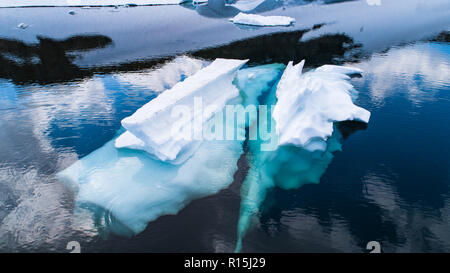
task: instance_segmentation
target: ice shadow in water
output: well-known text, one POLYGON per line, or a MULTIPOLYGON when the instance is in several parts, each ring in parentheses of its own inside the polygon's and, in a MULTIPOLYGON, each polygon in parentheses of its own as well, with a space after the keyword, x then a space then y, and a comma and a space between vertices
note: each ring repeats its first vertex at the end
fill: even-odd
POLYGON ((73 63, 76 55, 85 51, 103 48, 113 43, 109 37, 101 35, 87 35, 85 36, 75 36, 62 40, 58 40, 50 38, 37 36, 39 43, 35 44, 28 44, 21 41, 9 39, 0 39, 0 78, 10 79, 17 84, 25 84, 30 83, 49 84, 63 82, 85 77, 93 75, 93 71, 82 69, 73 63))

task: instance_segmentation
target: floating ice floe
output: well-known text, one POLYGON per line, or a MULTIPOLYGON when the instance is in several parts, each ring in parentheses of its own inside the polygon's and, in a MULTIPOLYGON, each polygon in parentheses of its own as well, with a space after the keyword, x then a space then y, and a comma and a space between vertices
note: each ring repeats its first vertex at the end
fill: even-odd
POLYGON ((295 23, 295 19, 290 17, 284 16, 265 16, 253 14, 249 14, 243 13, 242 12, 229 20, 235 24, 239 24, 255 26, 289 26, 295 23))
MULTIPOLYGON (((189 1, 185 0, 131 0, 133 1, 125 0, 38 0, 40 1, 32 0, 6 0, 0 2, 0 7, 58 7, 77 6, 81 7, 92 6, 119 6, 117 5, 126 6, 155 5, 175 5, 183 3, 189 1)), ((200 0, 200 2, 204 2, 208 0, 200 0)))
POLYGON ((240 91, 231 83, 236 76, 237 70, 245 64, 248 60, 236 60, 216 59, 215 61, 192 76, 177 84, 171 89, 165 92, 136 111, 133 115, 122 120, 122 126, 129 131, 117 139, 116 148, 124 148, 141 149, 164 161, 174 161, 182 153, 183 159, 189 156, 195 143, 201 136, 192 135, 193 131, 202 133, 203 124, 211 118, 216 111, 210 111, 206 114, 195 109, 196 103, 196 98, 201 98, 201 104, 208 106, 215 106, 219 110, 223 108, 228 101, 238 96, 240 91), (174 114, 177 110, 174 106, 181 110, 181 106, 187 109, 193 114, 185 118, 179 116, 181 114, 174 114), (175 134, 172 129, 175 125, 182 130, 175 134), (195 128, 183 130, 187 125, 195 128))
MULTIPOLYGON (((237 169, 237 162, 243 151, 243 140, 205 140, 200 142, 194 153, 181 164, 177 165, 167 163, 149 156, 145 151, 129 149, 119 149, 115 147, 113 139, 100 148, 75 163, 58 174, 59 179, 74 187, 77 193, 76 201, 79 206, 89 206, 100 207, 110 212, 113 217, 117 220, 119 228, 110 227, 114 232, 122 234, 135 234, 140 232, 146 227, 147 223, 156 219, 160 216, 170 214, 175 214, 194 199, 214 194, 230 185, 233 180, 233 176, 237 169)), ((256 103, 259 96, 270 89, 280 77, 284 65, 275 64, 239 70, 233 82, 240 91, 238 96, 227 103, 229 105, 246 105, 256 103)), ((224 122, 225 130, 230 126, 239 134, 245 136, 245 127, 250 125, 245 121, 237 119, 235 123, 231 124, 224 122)), ((222 93, 222 87, 229 89, 228 85, 213 85, 214 92, 222 93)), ((234 61, 232 66, 228 61, 228 68, 243 61, 234 61)), ((166 90, 161 95, 174 90, 166 90)), ((228 78, 229 74, 225 73, 223 77, 228 78)), ((226 66, 223 61, 218 62, 226 66)))
POLYGON ((20 23, 20 25, 19 23, 17 27, 21 29, 25 29, 29 27, 29 25, 24 23, 20 23))
POLYGON ((348 81, 351 78, 347 74, 359 74, 363 72, 359 69, 347 67, 328 65, 320 67, 313 71, 302 74, 302 69, 305 61, 294 66, 292 62, 289 63, 278 85, 276 95, 278 100, 273 113, 273 117, 276 123, 276 131, 279 138, 279 145, 291 144, 313 150, 317 149, 324 150, 324 141, 333 134, 333 123, 348 120, 355 120, 368 123, 370 116, 370 112, 353 104, 352 95, 355 91, 353 87, 348 81))

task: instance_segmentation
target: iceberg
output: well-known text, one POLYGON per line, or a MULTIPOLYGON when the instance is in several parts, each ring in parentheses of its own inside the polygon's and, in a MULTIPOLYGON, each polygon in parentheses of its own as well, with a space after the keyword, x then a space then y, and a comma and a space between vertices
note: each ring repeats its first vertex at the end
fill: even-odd
POLYGON ((238 14, 234 17, 228 20, 236 24, 238 24, 256 26, 289 26, 295 23, 295 19, 290 17, 284 16, 265 16, 253 14, 248 14, 240 12, 239 14, 238 14))
POLYGON ((302 72, 304 61, 294 66, 292 62, 289 63, 278 85, 276 93, 277 102, 273 112, 273 117, 276 124, 276 131, 279 137, 279 145, 283 145, 292 144, 296 146, 305 147, 313 150, 317 149, 321 150, 325 150, 324 141, 333 134, 333 123, 348 120, 354 120, 368 123, 370 118, 370 112, 353 104, 352 97, 356 92, 353 87, 348 81, 351 78, 347 75, 363 73, 360 69, 348 67, 330 65, 326 65, 304 74, 302 72))
POLYGON ((139 109, 131 116, 122 120, 122 125, 128 132, 116 140, 116 148, 124 148, 141 149, 163 161, 183 162, 192 152, 197 140, 200 140, 202 136, 195 135, 203 132, 203 124, 211 118, 216 111, 209 111, 206 115, 198 109, 204 105, 214 107, 219 110, 223 108, 228 101, 239 96, 239 90, 231 83, 236 76, 237 70, 245 64, 248 60, 237 60, 217 59, 208 66, 173 87, 139 109), (186 107, 191 115, 182 117, 173 113, 179 110, 184 110, 180 106, 186 107), (181 129, 174 133, 175 123, 181 129), (183 160, 176 159, 179 155, 183 160))
MULTIPOLYGON (((118 221, 108 223, 108 229, 116 233, 124 235, 136 234, 144 230, 148 222, 152 221, 163 215, 175 214, 192 200, 214 194, 230 185, 233 180, 233 176, 237 169, 237 162, 243 151, 243 140, 206 140, 199 142, 198 147, 193 154, 182 163, 177 165, 164 162, 154 157, 150 157, 147 152, 141 150, 127 149, 119 149, 115 147, 116 138, 90 154, 77 161, 66 169, 58 173, 58 178, 76 190, 76 207, 88 207, 95 211, 99 207, 104 209, 118 221)), ((271 64, 257 67, 247 68, 238 71, 234 82, 239 90, 239 95, 227 103, 227 105, 245 105, 256 102, 261 94, 271 89, 281 75, 284 65, 278 64, 271 64)), ((226 129, 231 126, 239 134, 245 136, 245 128, 249 126, 249 121, 237 119, 235 123, 231 124, 222 120, 226 129)), ((216 85, 215 91, 221 93, 220 85, 216 85)), ((166 93, 174 90, 166 90, 160 96, 166 93)), ((117 133, 122 136, 124 129, 117 133)), ((210 119, 209 123, 213 123, 214 119, 210 119)))

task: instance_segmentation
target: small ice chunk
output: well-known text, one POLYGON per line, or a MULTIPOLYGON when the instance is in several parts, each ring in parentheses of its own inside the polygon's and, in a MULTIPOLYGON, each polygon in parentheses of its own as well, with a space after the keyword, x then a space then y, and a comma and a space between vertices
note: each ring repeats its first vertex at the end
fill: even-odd
POLYGON ((337 73, 349 75, 362 74, 363 72, 364 71, 360 69, 355 67, 342 66, 332 65, 323 65, 315 70, 316 72, 320 72, 337 73))
MULTIPOLYGON (((163 93, 136 111, 133 115, 122 120, 122 126, 139 139, 145 144, 144 150, 149 153, 164 161, 171 161, 176 159, 180 152, 190 150, 188 146, 194 143, 195 132, 201 132, 203 124, 213 116, 214 112, 205 113, 197 113, 196 104, 200 98, 202 106, 206 107, 210 106, 214 106, 219 110, 223 108, 228 101, 239 95, 239 90, 234 86, 232 82, 236 75, 238 69, 242 67, 248 60, 238 60, 216 59, 213 63, 199 71, 192 76, 177 84, 171 89, 163 93), (180 117, 172 113, 174 106, 180 107, 181 106, 190 111, 190 117, 180 117), (191 129, 185 130, 181 130, 180 134, 174 135, 172 128, 175 123, 181 128, 191 127, 191 129)), ((118 142, 116 145, 123 147, 122 142, 118 142)))
POLYGON ((353 104, 352 97, 352 93, 356 92, 353 87, 348 81, 350 78, 347 74, 361 73, 361 70, 354 68, 329 65, 320 67, 313 71, 302 74, 302 69, 305 61, 294 66, 292 62, 289 63, 278 85, 276 95, 278 100, 274 109, 273 116, 276 123, 276 131, 279 137, 279 145, 291 144, 311 150, 319 149, 323 146, 312 142, 325 141, 333 134, 333 123, 348 120, 357 120, 367 123, 370 118, 370 112, 353 104))
POLYGON ((295 23, 295 19, 290 17, 284 16, 265 16, 259 15, 242 13, 242 12, 229 20, 232 22, 238 24, 258 26, 289 26, 295 23))
POLYGON ((19 23, 17 27, 21 29, 25 29, 29 27, 29 25, 24 23, 20 23, 20 25, 19 23))

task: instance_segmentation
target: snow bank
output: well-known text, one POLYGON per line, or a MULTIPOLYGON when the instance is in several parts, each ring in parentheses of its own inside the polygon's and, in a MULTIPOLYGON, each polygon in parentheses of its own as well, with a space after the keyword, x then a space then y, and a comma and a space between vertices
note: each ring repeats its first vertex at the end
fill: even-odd
POLYGON ((28 7, 39 6, 41 7, 46 6, 50 7, 55 6, 61 7, 62 6, 105 6, 128 5, 167 5, 169 4, 174 5, 182 3, 188 1, 182 0, 6 0, 0 2, 0 7, 28 7))
POLYGON ((238 24, 258 26, 289 26, 295 23, 295 19, 290 17, 284 16, 265 16, 259 15, 242 13, 242 12, 229 20, 232 22, 238 24))
POLYGON ((181 152, 188 154, 192 151, 191 146, 196 138, 195 132, 202 132, 203 124, 213 116, 214 111, 204 115, 195 109, 197 98, 201 98, 202 102, 205 107, 213 105, 220 110, 225 106, 226 102, 238 96, 240 91, 231 83, 239 70, 248 60, 235 60, 217 59, 209 65, 184 81, 177 84, 171 89, 165 92, 136 111, 133 115, 122 120, 122 126, 130 132, 119 138, 116 143, 116 147, 121 148, 129 147, 135 149, 142 149, 164 161, 174 161, 181 152), (184 106, 193 114, 185 119, 172 113, 174 106, 184 106), (179 128, 189 127, 189 130, 181 130, 176 136, 171 129, 176 123, 179 128))
MULTIPOLYGON (((78 161, 58 174, 58 178, 72 186, 76 189, 77 193, 76 201, 78 206, 94 208, 98 206, 110 212, 118 222, 110 222, 108 228, 117 233, 129 234, 130 231, 135 234, 144 230, 148 222, 157 219, 160 215, 175 214, 194 199, 214 194, 230 185, 233 180, 233 176, 237 169, 237 162, 243 151, 243 140, 213 140, 201 142, 193 155, 180 165, 168 164, 150 156, 144 151, 128 149, 117 149, 114 144, 115 138, 100 148, 78 161)), ((256 102, 258 97, 273 86, 280 76, 284 66, 276 64, 239 70, 236 85, 239 89, 241 95, 228 104, 244 104, 256 102)), ((229 124, 224 122, 224 126, 232 126, 240 135, 245 135, 245 127, 249 125, 238 119, 235 124, 229 124)), ((221 93, 220 86, 216 86, 215 91, 221 93)), ((168 89, 163 94, 173 91, 168 89)))
POLYGON ((302 62, 294 66, 292 62, 289 63, 277 87, 276 95, 278 100, 273 113, 273 117, 276 123, 276 131, 279 137, 279 145, 291 144, 313 150, 325 150, 324 141, 333 134, 333 123, 348 120, 356 120, 368 123, 370 116, 370 112, 353 104, 352 99, 352 95, 355 91, 352 85, 347 81, 351 78, 346 74, 362 73, 360 69, 328 65, 320 67, 313 71, 303 74, 302 71, 304 60, 302 62))

